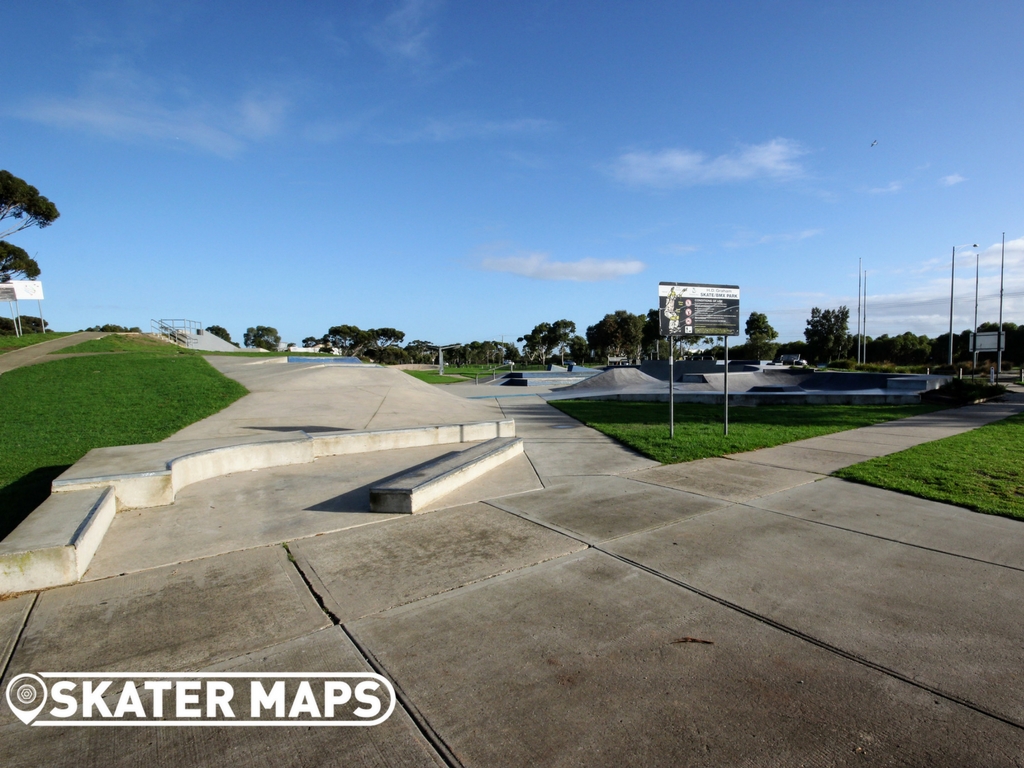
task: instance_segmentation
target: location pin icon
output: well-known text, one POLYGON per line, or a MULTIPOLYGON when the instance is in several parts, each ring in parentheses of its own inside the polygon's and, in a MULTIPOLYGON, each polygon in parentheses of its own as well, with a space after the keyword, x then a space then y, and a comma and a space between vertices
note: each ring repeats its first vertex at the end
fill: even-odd
POLYGON ((25 724, 30 724, 42 710, 46 703, 48 695, 46 686, 42 679, 35 675, 26 673, 17 676, 11 680, 6 689, 6 698, 8 705, 14 714, 25 724), (39 704, 32 709, 28 708, 37 703, 39 704))

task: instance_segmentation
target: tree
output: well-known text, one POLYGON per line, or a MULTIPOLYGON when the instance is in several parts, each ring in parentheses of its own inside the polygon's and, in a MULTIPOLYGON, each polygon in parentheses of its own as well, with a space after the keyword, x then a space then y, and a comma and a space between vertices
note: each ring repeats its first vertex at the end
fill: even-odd
POLYGON ((260 348, 272 351, 277 351, 281 338, 278 332, 274 327, 261 326, 249 327, 245 332, 243 338, 244 346, 248 348, 260 348))
MULTIPOLYGON (((60 215, 55 205, 40 194, 36 188, 5 170, 0 170, 0 220, 13 219, 12 225, 0 233, 0 239, 32 226, 43 228, 53 223, 60 215)), ((13 275, 19 275, 32 280, 40 274, 38 264, 23 249, 0 240, 0 281, 7 280, 13 275)))
POLYGON ((339 325, 330 328, 324 340, 347 355, 358 356, 371 340, 368 332, 364 331, 353 325, 339 325))
POLYGON ((382 361, 385 350, 390 347, 399 345, 405 338, 405 333, 393 328, 385 327, 387 328, 370 329, 365 332, 365 338, 368 345, 372 346, 375 359, 382 361))
POLYGON ((221 326, 217 325, 213 325, 206 328, 205 331, 224 340, 229 343, 233 343, 229 332, 221 326))
POLYGON ((15 276, 19 276, 29 279, 35 279, 40 273, 40 269, 36 261, 30 257, 22 248, 0 240, 0 282, 4 282, 15 276))
POLYGON ((586 337, 576 335, 569 341, 569 347, 570 353, 574 362, 581 365, 586 361, 589 352, 589 348, 586 337))
POLYGON ((624 310, 619 310, 614 313, 608 314, 598 323, 587 328, 586 334, 587 342, 592 349, 609 356, 623 356, 639 359, 643 342, 643 331, 647 317, 642 315, 634 315, 624 310))
POLYGON ((656 346, 661 339, 661 334, 660 309, 652 309, 647 312, 642 333, 642 343, 645 350, 648 350, 656 346))
POLYGON ((745 333, 748 339, 747 345, 753 357, 759 360, 771 359, 778 345, 771 343, 778 338, 778 333, 769 323, 766 315, 762 313, 752 312, 745 325, 745 333))
POLYGON ((44 228, 53 223, 60 215, 55 205, 39 193, 37 189, 5 170, 0 170, 0 221, 13 218, 17 223, 0 233, 0 239, 33 226, 44 228))
POLYGON ((530 333, 518 338, 518 341, 524 343, 524 356, 528 359, 536 357, 541 364, 547 359, 551 348, 551 324, 545 322, 537 325, 530 333))
POLYGON ((545 335, 544 342, 546 347, 553 350, 558 349, 560 356, 560 361, 564 366, 564 358, 566 349, 576 332, 576 324, 570 320, 564 319, 556 321, 550 325, 549 329, 545 335))
POLYGON ((804 333, 808 346, 816 361, 828 363, 832 360, 845 358, 850 348, 851 338, 848 332, 849 310, 845 305, 836 310, 813 308, 804 333))

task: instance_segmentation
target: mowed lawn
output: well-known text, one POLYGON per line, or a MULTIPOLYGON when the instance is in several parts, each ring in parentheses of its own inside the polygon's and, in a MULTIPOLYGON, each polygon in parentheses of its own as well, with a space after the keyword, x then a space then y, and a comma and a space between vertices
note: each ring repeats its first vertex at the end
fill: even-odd
POLYGON ((927 443, 887 456, 877 458, 837 471, 836 476, 857 482, 969 508, 984 513, 1024 519, 1024 413, 962 434, 927 443))
POLYGON ((663 464, 677 463, 770 447, 794 441, 940 410, 930 405, 889 406, 885 405, 805 405, 738 407, 729 408, 729 436, 723 436, 723 409, 721 405, 678 403, 675 407, 675 439, 669 439, 669 403, 651 403, 583 400, 562 400, 549 403, 567 414, 663 464))
POLYGON ((0 354, 18 349, 20 349, 40 343, 50 341, 70 335, 72 332, 48 332, 44 333, 36 333, 26 334, 20 337, 4 335, 0 336, 0 354))
POLYGON ((0 400, 5 408, 0 428, 0 539, 47 497, 51 481, 92 448, 158 441, 195 422, 217 412, 247 393, 246 388, 216 371, 200 355, 169 345, 113 336, 78 346, 75 351, 117 351, 113 354, 66 359, 20 368, 0 376, 0 400))

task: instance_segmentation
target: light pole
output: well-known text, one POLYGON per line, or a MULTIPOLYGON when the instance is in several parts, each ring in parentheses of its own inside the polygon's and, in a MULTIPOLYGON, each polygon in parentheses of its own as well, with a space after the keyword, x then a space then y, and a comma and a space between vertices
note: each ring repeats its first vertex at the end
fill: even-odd
MULTIPOLYGON (((950 305, 949 332, 949 344, 948 363, 952 368, 953 362, 953 326, 954 304, 954 287, 955 265, 955 252, 956 246, 954 246, 952 251, 951 268, 951 282, 950 305)), ((971 246, 977 248, 977 243, 971 246)))
POLYGON ((973 353, 972 366, 972 380, 976 372, 977 362, 977 351, 976 347, 977 341, 976 336, 978 328, 978 297, 979 275, 980 251, 976 251, 976 286, 975 297, 974 320, 971 337, 973 342, 971 344, 973 353))
POLYGON ((1001 372, 1002 364, 1002 353, 1003 345, 1002 341, 1003 327, 1003 297, 1004 275, 1005 251, 1005 231, 1002 235, 1001 258, 1000 285, 999 322, 997 330, 997 370, 996 374, 997 380, 1001 372))

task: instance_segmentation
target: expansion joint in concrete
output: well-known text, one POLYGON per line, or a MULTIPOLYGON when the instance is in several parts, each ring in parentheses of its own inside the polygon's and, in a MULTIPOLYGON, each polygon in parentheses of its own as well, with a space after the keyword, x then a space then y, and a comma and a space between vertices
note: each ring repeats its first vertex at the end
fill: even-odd
POLYGON ((24 614, 16 636, 10 646, 6 658, 0 659, 0 680, 5 679, 10 663, 19 647, 22 636, 38 601, 39 595, 37 592, 32 598, 32 602, 28 609, 24 614))
POLYGON ((858 654, 851 652, 725 599, 680 580, 674 578, 617 553, 607 551, 595 544, 595 549, 619 561, 632 566, 711 601, 820 648, 828 652, 869 668, 931 694, 1018 729, 1024 730, 1024 723, 1014 720, 985 708, 969 700, 922 682, 883 665, 874 662, 858 654))
POLYGON ((341 629, 374 672, 388 679, 392 685, 399 703, 423 736, 432 746, 440 759, 451 768, 462 768, 463 765, 449 746, 433 727, 429 721, 415 705, 395 678, 389 674, 386 668, 367 647, 362 644, 357 637, 342 623, 341 629))
POLYGON ((800 522, 821 526, 901 545, 939 554, 946 556, 959 558, 995 567, 1024 572, 1024 567, 1015 566, 1005 563, 1001 563, 952 552, 909 542, 817 520, 813 520, 779 511, 754 506, 747 503, 740 504, 763 513, 767 512, 781 516, 800 522))

